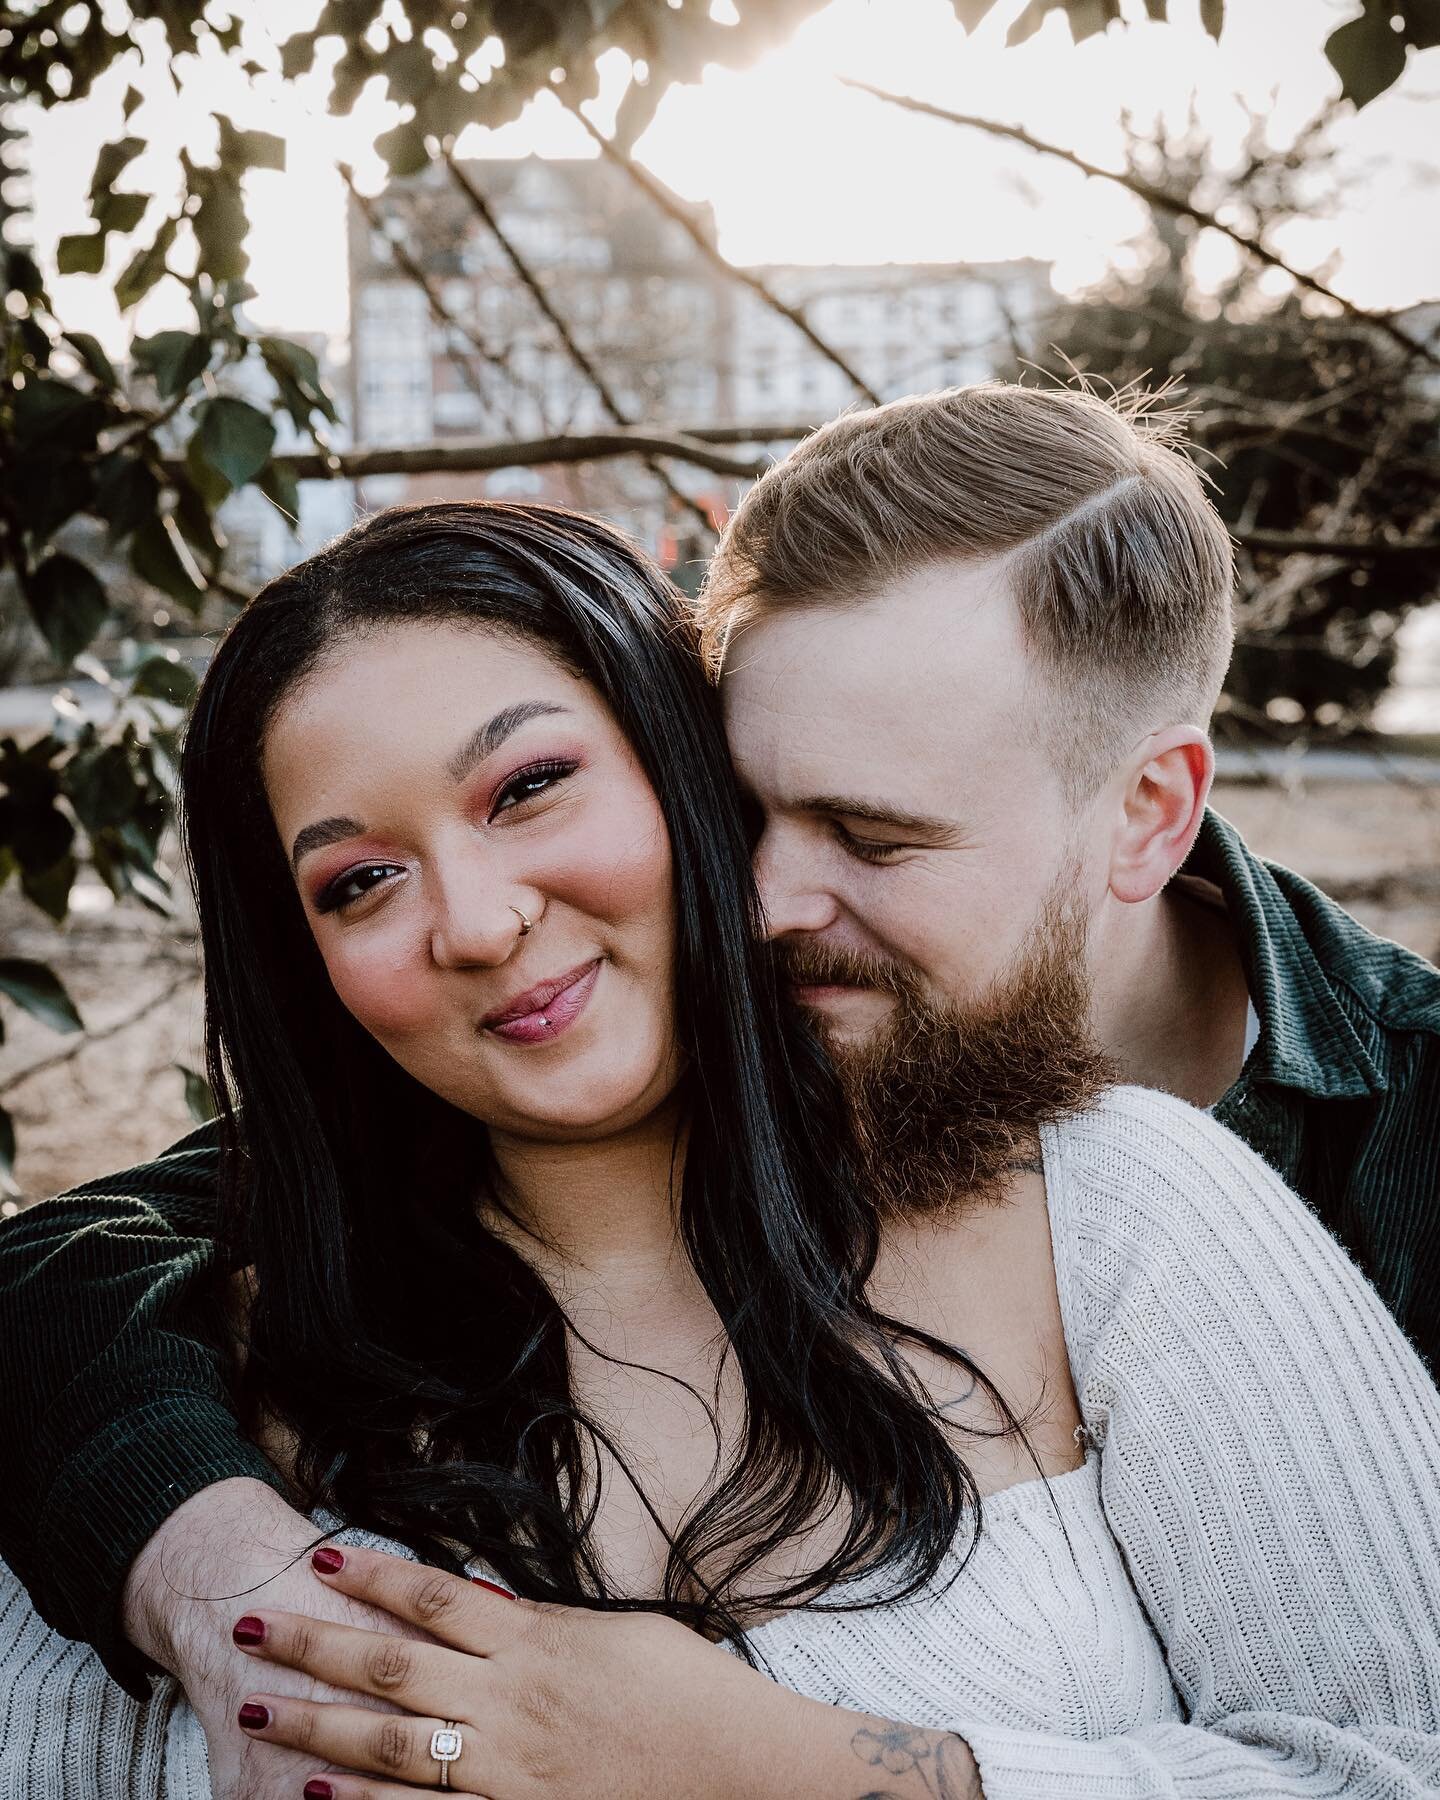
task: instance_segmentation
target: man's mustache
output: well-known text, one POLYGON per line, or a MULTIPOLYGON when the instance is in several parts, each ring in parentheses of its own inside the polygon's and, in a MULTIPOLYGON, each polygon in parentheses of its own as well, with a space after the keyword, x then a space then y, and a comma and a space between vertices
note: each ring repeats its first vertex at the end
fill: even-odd
POLYGON ((777 945, 780 974, 789 985, 800 987, 848 986, 879 990, 901 998, 914 995, 917 985, 914 976, 895 960, 876 953, 811 942, 796 941, 777 945))

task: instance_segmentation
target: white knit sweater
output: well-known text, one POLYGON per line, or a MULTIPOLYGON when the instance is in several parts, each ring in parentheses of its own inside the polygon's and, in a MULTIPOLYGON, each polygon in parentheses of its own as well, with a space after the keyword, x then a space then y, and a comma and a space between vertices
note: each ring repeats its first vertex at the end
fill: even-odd
MULTIPOLYGON (((1154 1091, 1116 1089, 1087 1117, 1043 1133, 1045 1175, 1064 1330, 1090 1451, 1083 1467, 1049 1482, 1029 1481, 986 1500, 980 1543, 969 1561, 915 1600, 848 1613, 801 1611, 757 1627, 748 1641, 778 1680, 813 1698, 963 1735, 974 1750, 988 1800, 1320 1800, 1412 1800, 1440 1794, 1440 1396, 1369 1286, 1307 1209, 1252 1152, 1204 1114, 1154 1091)), ((176 1685, 161 1681, 143 1708, 110 1683, 94 1654, 49 1632, 0 1567, 0 1800, 209 1800, 204 1738, 176 1685)))

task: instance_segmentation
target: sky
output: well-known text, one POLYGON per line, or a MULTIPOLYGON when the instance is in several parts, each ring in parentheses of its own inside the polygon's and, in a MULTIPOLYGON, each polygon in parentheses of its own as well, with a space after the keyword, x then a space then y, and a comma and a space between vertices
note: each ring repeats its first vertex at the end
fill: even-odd
MULTIPOLYGON (((1056 288, 1071 293, 1097 280, 1144 228, 1142 203, 1115 187, 979 133, 904 114, 841 85, 842 75, 1026 128, 1106 166, 1119 164, 1126 108, 1140 123, 1198 112, 1222 157, 1234 156, 1250 108, 1264 116, 1271 141, 1282 145, 1339 86, 1320 49, 1328 30, 1356 11, 1356 0, 1228 0, 1226 29, 1218 46, 1199 29, 1196 0, 1171 0, 1172 24, 1146 23, 1141 0, 1125 0, 1136 22, 1074 47, 1058 14, 1025 46, 1006 48, 1003 33, 1025 0, 1000 0, 981 28, 967 38, 948 0, 834 0, 787 44, 743 72, 711 68, 698 84, 670 90, 637 148, 638 158, 682 195, 714 206, 721 249, 734 262, 990 261, 1030 255, 1052 262, 1056 288)), ((385 170, 365 146, 400 115, 372 83, 350 121, 324 114, 328 65, 290 89, 267 75, 250 82, 220 56, 193 58, 176 97, 148 26, 137 49, 83 101, 29 115, 35 245, 47 264, 60 234, 86 228, 86 192, 97 146, 122 133, 121 98, 132 83, 146 98, 130 126, 156 143, 127 173, 124 186, 169 194, 178 180, 178 147, 204 157, 214 146, 213 109, 287 139, 287 171, 247 176, 254 322, 266 327, 326 333, 342 348, 347 312, 343 191, 334 165, 350 160, 363 186, 378 192, 385 170)), ((1440 50, 1413 55, 1399 86, 1336 127, 1346 190, 1334 213, 1291 222, 1274 246, 1366 307, 1399 307, 1440 295, 1440 50)), ((463 156, 590 155, 594 148, 552 96, 541 97, 509 128, 462 137, 463 156)), ((101 280, 54 277, 51 294, 70 328, 93 330, 117 352, 128 335, 101 280)), ((314 19, 320 0, 238 0, 249 52, 272 64, 283 36, 314 19)), ((186 322, 188 308, 178 284, 163 283, 129 321, 140 332, 186 322)), ((620 53, 605 58, 595 122, 607 127, 633 71, 620 53)), ((1233 252, 1220 238, 1204 246, 1205 263, 1218 279, 1233 252)), ((111 242, 112 276, 135 247, 111 242)), ((156 203, 133 243, 146 241, 160 215, 156 203)))

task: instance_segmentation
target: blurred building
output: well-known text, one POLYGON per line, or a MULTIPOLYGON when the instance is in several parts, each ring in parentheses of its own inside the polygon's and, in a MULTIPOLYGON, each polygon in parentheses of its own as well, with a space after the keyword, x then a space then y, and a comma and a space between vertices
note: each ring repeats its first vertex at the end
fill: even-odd
MULTIPOLYGON (((710 264, 684 229, 614 165, 601 159, 528 159, 464 164, 498 225, 629 418, 681 426, 754 424, 761 444, 765 427, 823 420, 857 398, 846 377, 757 295, 710 264)), ((350 213, 351 407, 356 443, 419 444, 451 438, 531 438, 607 427, 610 416, 494 232, 440 163, 412 179, 393 183, 367 213, 353 200, 350 213), (441 322, 406 262, 422 270, 451 323, 441 322)), ((983 378, 1006 359, 1053 300, 1047 264, 1028 261, 994 265, 783 266, 755 271, 885 397, 983 378)), ((494 475, 385 477, 363 483, 364 503, 487 492, 541 497, 610 513, 666 556, 687 533, 686 515, 637 459, 611 463, 502 471, 494 475)), ((672 465, 671 478, 715 516, 734 501, 736 484, 672 465)), ((675 199, 708 241, 715 241, 712 210, 675 199)))

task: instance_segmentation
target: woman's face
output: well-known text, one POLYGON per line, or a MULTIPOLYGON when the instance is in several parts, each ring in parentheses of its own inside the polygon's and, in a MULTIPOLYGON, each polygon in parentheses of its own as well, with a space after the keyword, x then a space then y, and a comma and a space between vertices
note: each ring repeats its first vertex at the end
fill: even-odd
POLYGON ((339 998, 365 1029, 419 1082, 503 1135, 565 1142, 606 1135, 644 1119, 672 1091, 678 1071, 673 994, 674 907, 668 834, 656 796, 611 714, 592 687, 527 642, 484 626, 393 625, 344 644, 292 692, 275 716, 264 746, 263 770, 271 807, 311 930, 339 998))

